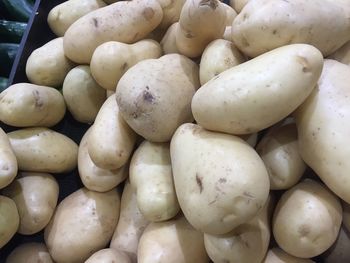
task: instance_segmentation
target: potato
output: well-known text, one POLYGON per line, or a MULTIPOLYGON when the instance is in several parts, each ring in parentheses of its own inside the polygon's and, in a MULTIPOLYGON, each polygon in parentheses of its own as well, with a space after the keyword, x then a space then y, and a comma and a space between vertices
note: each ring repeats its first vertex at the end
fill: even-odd
POLYGON ((25 243, 16 247, 9 255, 6 260, 6 263, 32 263, 36 262, 41 263, 53 263, 52 259, 49 253, 45 244, 43 243, 25 243))
POLYGON ((257 151, 264 162, 270 178, 270 185, 272 190, 281 190, 288 189, 298 182, 306 170, 306 165, 300 156, 298 142, 296 125, 292 123, 287 125, 271 128, 269 131, 262 139, 257 147, 257 151))
POLYGON ((163 12, 163 17, 161 22, 158 27, 160 29, 168 29, 170 25, 174 23, 179 21, 181 11, 186 0, 158 0, 158 1, 162 8, 163 12))
POLYGON ((114 188, 126 179, 128 175, 128 165, 125 165, 118 169, 114 170, 108 170, 97 167, 93 162, 90 157, 88 153, 88 140, 90 128, 85 134, 82 139, 79 146, 78 157, 78 165, 79 175, 81 180, 85 187, 92 191, 103 192, 109 191, 114 188))
POLYGON ((301 106, 295 114, 298 131, 298 137, 300 153, 303 159, 316 173, 331 190, 346 202, 350 202, 350 176, 349 172, 350 168, 350 164, 348 160, 350 153, 350 149, 344 146, 349 140, 350 127, 349 123, 350 119, 350 99, 349 95, 350 89, 347 83, 350 79, 350 68, 343 64, 333 60, 325 60, 324 68, 321 76, 318 82, 318 86, 301 106))
POLYGON ((201 87, 194 96, 192 102, 192 112, 197 123, 206 129, 228 133, 237 134, 247 134, 256 132, 266 128, 272 125, 286 117, 291 113, 305 100, 312 91, 321 73, 323 64, 323 58, 321 53, 315 48, 309 45, 303 44, 295 44, 282 47, 274 50, 242 64, 234 67, 223 72, 201 87), (288 74, 285 73, 288 68, 288 74))
POLYGON ((312 45, 321 51, 324 56, 328 56, 343 45, 345 43, 350 40, 350 12, 347 10, 348 2, 344 4, 340 1, 326 0, 320 5, 318 0, 302 0, 286 1, 264 0, 255 0, 247 3, 232 24, 232 34, 233 40, 237 47, 245 54, 250 57, 255 57, 266 52, 285 45, 297 43, 303 43, 312 45))
POLYGON ((322 256, 323 262, 326 263, 340 263, 347 262, 347 261, 350 257, 350 232, 342 225, 339 232, 337 239, 330 249, 327 250, 322 256))
POLYGON ((8 243, 8 242, 13 236, 16 232, 18 228, 19 224, 19 217, 17 209, 15 202, 11 199, 7 197, 0 195, 0 248, 1 248, 8 243))
POLYGON ((254 218, 263 207, 268 197, 269 189, 269 177, 263 162, 253 148, 241 139, 235 136, 207 131, 198 125, 186 123, 178 128, 171 141, 171 159, 176 192, 180 206, 187 220, 197 229, 209 234, 216 235, 228 233, 238 226, 254 218))
POLYGON ((328 58, 336 60, 344 64, 349 65, 350 65, 350 41, 347 41, 343 46, 338 49, 332 54, 328 57, 328 58))
POLYGON ((134 65, 143 60, 153 58, 158 58, 163 54, 160 45, 155 40, 145 39, 147 40, 142 40, 130 45, 119 42, 112 41, 104 43, 97 47, 93 53, 90 66, 92 75, 97 82, 104 88, 108 90, 115 90, 120 79, 127 70, 134 65))
POLYGON ((37 126, 50 127, 56 125, 64 116, 66 111, 66 107, 64 99, 61 93, 57 90, 53 88, 45 86, 41 86, 28 83, 19 83, 10 86, 2 92, 0 94, 0 120, 9 125, 19 127, 28 127, 37 126))
POLYGON ((26 65, 26 73, 27 77, 31 83, 39 85, 54 87, 59 87, 63 82, 65 77, 70 70, 74 65, 65 55, 63 47, 63 38, 61 37, 52 40, 48 42, 44 45, 34 50, 28 58, 26 65))
POLYGON ((73 61, 82 64, 89 64, 94 51, 98 46, 105 42, 112 41, 117 41, 125 43, 133 43, 144 38, 149 33, 158 26, 162 19, 163 15, 162 9, 157 0, 135 0, 133 1, 121 1, 93 11, 77 20, 69 27, 64 36, 64 51, 67 57, 73 61))
POLYGON ((82 263, 94 253, 107 245, 111 238, 119 217, 120 198, 116 190, 112 190, 104 193, 100 193, 81 188, 67 197, 59 204, 55 213, 49 224, 45 230, 45 242, 54 261, 58 263, 82 263))
POLYGON ((237 13, 231 6, 224 3, 222 4, 226 11, 226 26, 232 26, 233 21, 237 15, 237 13))
POLYGON ((47 21, 50 28, 57 36, 63 36, 69 27, 77 20, 81 17, 99 8, 106 6, 106 4, 101 0, 68 0, 56 6, 52 9, 50 11, 47 18, 47 21))
POLYGON ((225 30, 221 38, 228 41, 232 41, 232 26, 226 26, 225 30))
POLYGON ((201 85, 203 85, 210 80, 222 72, 226 70, 242 63, 246 60, 245 59, 238 49, 234 46, 232 42, 222 39, 218 39, 211 42, 205 49, 202 55, 200 63, 200 81, 201 85))
POLYGON ((150 221, 154 222, 167 220, 175 216, 179 211, 179 206, 176 195, 174 186, 171 163, 170 156, 170 147, 169 143, 155 143, 144 141, 135 152, 130 163, 130 182, 136 190, 138 207, 143 215, 150 221))
POLYGON ((59 191, 59 186, 55 179, 50 174, 38 173, 21 172, 11 184, 3 190, 3 195, 4 195, 12 199, 16 204, 20 219, 19 227, 17 232, 24 235, 32 235, 42 230, 49 222, 53 214, 57 204, 59 191))
POLYGON ((63 95, 69 111, 76 120, 80 122, 86 123, 90 123, 94 122, 96 116, 99 110, 103 104, 106 99, 106 91, 100 86, 96 82, 91 74, 90 67, 88 66, 82 65, 74 68, 68 73, 64 81, 63 86, 63 95))
POLYGON ((229 3, 230 1, 230 6, 238 13, 240 13, 243 8, 250 0, 230 0, 229 3))
POLYGON ((140 211, 137 204, 136 192, 135 190, 128 181, 126 181, 123 192, 121 200, 120 216, 118 223, 111 240, 110 247, 118 250, 126 252, 129 257, 133 263, 137 263, 137 253, 139 240, 144 230, 149 223, 149 222, 143 215, 140 211))
POLYGON ((203 234, 192 227, 183 216, 179 216, 173 220, 162 222, 155 222, 148 225, 142 235, 140 241, 138 249, 138 263, 190 263, 197 262, 203 263, 210 262, 204 247, 203 234))
POLYGON ((314 261, 307 259, 298 258, 288 254, 284 251, 281 249, 277 247, 273 247, 275 248, 270 249, 267 254, 265 258, 262 262, 263 263, 314 263, 314 261))
POLYGON ((116 97, 118 105, 120 109, 120 113, 124 119, 133 130, 147 140, 153 142, 165 142, 170 141, 172 135, 180 124, 193 121, 193 117, 190 108, 192 97, 199 86, 198 75, 198 66, 192 61, 184 56, 176 54, 169 54, 157 59, 151 59, 142 61, 127 71, 119 81, 116 91, 116 97))
POLYGON ((124 252, 109 248, 105 249, 103 249, 99 251, 94 253, 91 257, 86 260, 85 263, 94 263, 109 262, 113 263, 117 262, 118 263, 131 263, 131 261, 125 252, 124 252))
POLYGON ((121 116, 119 108, 116 102, 116 95, 111 95, 102 106, 98 114, 92 127, 87 140, 88 142, 88 152, 91 159, 98 167, 109 170, 114 170, 119 168, 126 164, 132 152, 136 139, 136 135, 123 119, 121 116))
POLYGON ((218 0, 189 0, 185 2, 180 15, 179 24, 176 31, 176 43, 179 53, 191 58, 200 56, 206 47, 211 41, 221 37, 224 33, 226 22, 226 7, 218 0))
POLYGON ((176 31, 179 24, 180 23, 176 22, 169 27, 162 39, 160 43, 161 46, 164 53, 164 54, 179 53, 176 43, 176 31))
POLYGON ((270 216, 273 209, 274 201, 271 195, 263 208, 258 215, 251 220, 239 226, 229 233, 224 235, 214 235, 204 234, 204 239, 206 251, 213 262, 220 262, 231 263, 235 262, 244 263, 260 263, 263 259, 268 249, 270 238, 270 216))
POLYGON ((274 213, 272 226, 275 239, 279 246, 288 253, 294 256, 302 258, 309 258, 317 256, 325 251, 335 242, 341 225, 342 217, 342 210, 340 202, 335 195, 320 183, 310 179, 306 179, 284 193, 278 203, 274 213))
POLYGON ((18 162, 18 166, 20 170, 35 172, 60 173, 71 171, 76 167, 77 161, 78 147, 74 141, 62 134, 46 128, 39 127, 37 128, 27 128, 14 131, 7 134, 18 162))
POLYGON ((13 150, 10 144, 9 138, 8 138, 6 133, 3 131, 1 127, 0 128, 0 190, 8 185, 13 181, 17 174, 18 168, 17 160, 13 150))

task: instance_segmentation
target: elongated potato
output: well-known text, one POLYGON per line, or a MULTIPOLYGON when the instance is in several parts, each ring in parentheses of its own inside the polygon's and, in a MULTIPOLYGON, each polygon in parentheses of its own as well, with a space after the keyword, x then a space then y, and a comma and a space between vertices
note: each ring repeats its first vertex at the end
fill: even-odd
POLYGON ((72 170, 76 167, 77 163, 78 147, 76 143, 66 136, 46 128, 26 128, 11 132, 7 134, 18 162, 18 167, 20 170, 36 172, 59 173, 67 172, 72 170))
POLYGON ((179 24, 176 33, 176 44, 180 53, 191 58, 200 56, 209 42, 216 39, 221 38, 224 32, 226 24, 226 9, 223 3, 217 0, 189 0, 185 2, 180 15, 179 24))
POLYGON ((350 168, 350 164, 348 160, 350 153, 350 148, 344 146, 349 142, 350 124, 350 98, 349 96, 350 88, 347 84, 350 80, 350 67, 333 60, 325 60, 324 68, 317 87, 297 111, 295 114, 298 131, 300 153, 303 159, 316 173, 330 189, 346 202, 350 203, 350 176, 349 172, 350 168))
POLYGON ((328 56, 339 48, 350 39, 350 14, 347 2, 329 0, 323 1, 321 6, 318 0, 300 0, 286 1, 264 0, 256 0, 254 1, 249 1, 233 22, 232 27, 232 34, 233 40, 237 47, 245 54, 250 57, 255 57, 270 50, 286 45, 296 43, 303 43, 312 45, 319 49, 324 56, 328 56), (269 19, 265 19, 268 15, 269 19))
POLYGON ((210 261, 206 253, 204 246, 203 234, 192 227, 183 216, 178 216, 177 218, 168 221, 152 223, 147 226, 141 237, 138 249, 138 263, 189 263, 198 262, 205 263, 210 261))
POLYGON ((328 263, 340 263, 347 262, 347 261, 350 257, 350 232, 346 229, 344 225, 342 225, 339 232, 337 239, 330 249, 327 250, 322 256, 323 262, 328 263))
POLYGON ((223 262, 232 263, 236 262, 243 263, 261 263, 268 249, 271 234, 270 227, 270 220, 274 204, 274 199, 270 196, 263 209, 259 213, 258 215, 251 220, 239 226, 229 233, 224 235, 214 235, 204 234, 205 248, 210 258, 215 262, 223 262))
POLYGON ((63 82, 65 77, 69 71, 74 65, 65 55, 63 47, 63 38, 61 37, 52 40, 32 52, 27 61, 26 66, 26 74, 30 82, 34 84, 53 87, 59 87, 63 82))
POLYGON ((105 247, 108 243, 112 236, 113 232, 118 220, 120 203, 119 195, 115 189, 104 193, 100 193, 81 188, 64 199, 59 205, 53 217, 45 230, 45 242, 54 261, 58 263, 79 263, 83 262, 95 252, 105 247))
POLYGON ((262 262, 263 263, 314 263, 314 261, 307 259, 298 258, 291 255, 290 255, 281 249, 277 247, 273 247, 275 248, 270 249, 267 254, 265 258, 262 262))
POLYGON ((96 48, 93 54, 90 65, 92 74, 95 80, 104 88, 108 90, 115 90, 119 81, 122 76, 128 69, 142 60, 154 58, 159 58, 162 54, 160 44, 153 40, 147 39, 146 40, 142 40, 130 45, 119 42, 111 41, 102 44, 96 48))
POLYGON ((49 222, 53 214, 57 204, 59 191, 59 187, 57 182, 50 174, 40 173, 32 173, 20 172, 14 182, 3 190, 3 194, 13 200, 16 204, 20 219, 20 224, 17 232, 24 235, 30 235, 38 232, 45 228, 45 227, 49 222))
POLYGON ((33 262, 48 263, 53 263, 52 259, 49 253, 45 244, 43 243, 24 243, 15 248, 9 255, 6 260, 6 263, 29 263, 33 262))
POLYGON ((269 191, 269 181, 268 174, 262 160, 251 146, 238 137, 226 134, 210 132, 195 124, 183 124, 178 128, 171 141, 171 158, 175 187, 180 206, 187 220, 197 229, 209 234, 215 235, 228 233, 236 227, 254 218, 263 207, 267 199, 269 191))
POLYGON ((349 65, 350 65, 350 40, 343 45, 343 46, 338 49, 332 54, 327 58, 332 59, 333 59, 338 61, 344 64, 349 65))
POLYGON ((126 179, 128 175, 128 165, 125 165, 118 169, 114 170, 108 170, 97 167, 93 162, 90 157, 88 153, 88 140, 90 128, 85 134, 82 139, 79 146, 78 157, 78 169, 80 178, 85 187, 92 191, 103 192, 109 191, 114 188, 126 179))
POLYGON ((151 59, 142 61, 127 71, 119 81, 116 92, 116 97, 120 112, 124 119, 135 132, 142 136, 147 140, 153 142, 166 142, 170 140, 177 127, 183 123, 193 121, 192 113, 190 108, 192 97, 199 86, 198 75, 198 66, 192 61, 184 56, 176 54, 169 54, 157 59, 151 59))
POLYGON ((120 217, 116 228, 111 241, 110 247, 118 250, 126 252, 133 263, 137 263, 137 253, 139 240, 144 230, 149 223, 149 222, 143 215, 140 211, 137 204, 136 192, 135 190, 128 181, 126 181, 122 195, 121 202, 120 217))
POLYGON ((211 42, 205 49, 202 55, 200 63, 200 81, 201 85, 203 85, 210 80, 222 72, 228 69, 245 62, 245 59, 238 49, 234 46, 232 42, 222 39, 218 39, 211 42))
POLYGON ((63 36, 69 27, 77 20, 81 17, 89 13, 90 12, 107 5, 101 0, 68 0, 56 6, 52 9, 50 11, 47 18, 47 21, 50 28, 57 36, 63 36))
POLYGON ((78 66, 69 71, 64 81, 63 86, 63 93, 64 99, 70 112, 77 121, 85 123, 90 123, 94 122, 99 110, 103 104, 106 99, 106 91, 100 86, 96 82, 91 74, 90 66, 78 66))
POLYGON ((300 156, 298 142, 296 125, 292 123, 283 126, 272 128, 262 139, 257 147, 257 151, 264 162, 270 178, 270 185, 272 190, 279 190, 288 189, 294 185, 299 181, 306 169, 306 165, 300 156))
POLYGON ((77 20, 69 27, 64 36, 64 53, 73 61, 81 64, 90 63, 91 58, 95 49, 104 42, 113 41, 117 41, 125 43, 133 43, 144 38, 149 33, 158 26, 162 19, 163 15, 162 9, 157 0, 136 0, 132 1, 121 1, 91 12, 77 20))
POLYGON ((7 244, 7 243, 13 236, 16 232, 18 228, 19 224, 19 217, 17 209, 15 202, 11 199, 7 197, 0 195, 0 248, 7 244))
POLYGON ((153 143, 146 141, 144 141, 135 152, 130 163, 130 182, 136 190, 138 207, 145 218, 152 222, 162 221, 167 220, 175 216, 179 211, 179 206, 176 195, 173 179, 170 156, 170 147, 169 143, 153 143))
POLYGON ((14 152, 11 146, 9 139, 7 135, 2 129, 0 126, 0 190, 8 185, 13 181, 17 174, 18 168, 17 160, 14 152))
POLYGON ((295 44, 282 47, 274 50, 242 64, 234 67, 223 72, 201 87, 194 96, 192 102, 192 110, 194 117, 198 124, 207 129, 217 131, 235 134, 241 134, 254 133, 270 126, 286 117, 296 109, 308 96, 312 91, 321 73, 323 65, 323 58, 321 53, 315 48, 309 45, 301 44, 295 44), (286 69, 288 69, 288 74, 286 74, 286 69))
POLYGON ((169 27, 162 39, 160 43, 161 46, 164 53, 164 54, 179 53, 177 48, 176 41, 176 31, 179 24, 180 23, 176 22, 169 27))
POLYGON ((166 29, 172 24, 179 21, 181 11, 186 0, 158 0, 158 1, 162 8, 163 12, 163 17, 161 22, 158 27, 160 29, 166 29))
POLYGON ((64 99, 61 93, 57 90, 53 88, 45 86, 41 86, 28 83, 20 83, 12 85, 0 93, 0 120, 9 125, 19 127, 30 127, 35 126, 50 127, 55 125, 63 118, 66 111, 66 107, 64 99))
POLYGON ((125 252, 119 251, 115 249, 107 248, 108 249, 103 249, 94 253, 94 254, 85 261, 85 263, 95 263, 110 262, 115 263, 113 262, 122 263, 131 263, 131 261, 130 259, 125 252))
POLYGON ((284 193, 278 203, 274 213, 272 227, 273 225, 273 233, 276 241, 279 246, 288 253, 294 256, 302 258, 311 258, 319 255, 328 249, 335 241, 338 235, 342 220, 342 210, 340 202, 335 195, 320 183, 310 179, 306 179, 284 193))
POLYGON ((111 170, 120 168, 126 163, 130 156, 136 140, 136 135, 123 119, 120 114, 119 108, 116 102, 116 96, 114 94, 108 98, 102 106, 98 114, 92 127, 87 140, 88 142, 88 152, 92 161, 100 168, 111 170))

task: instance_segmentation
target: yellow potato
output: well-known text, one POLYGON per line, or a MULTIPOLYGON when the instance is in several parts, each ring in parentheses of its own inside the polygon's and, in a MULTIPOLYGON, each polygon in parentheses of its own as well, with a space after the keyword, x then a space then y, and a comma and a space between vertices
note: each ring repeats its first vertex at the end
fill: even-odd
POLYGON ((104 43, 97 47, 93 53, 90 65, 92 75, 97 82, 104 88, 108 90, 115 90, 120 79, 127 70, 142 60, 154 58, 159 58, 162 54, 160 44, 153 40, 148 39, 142 40, 130 45, 119 42, 112 41, 104 43))
POLYGON ((17 160, 14 152, 10 144, 9 138, 8 138, 7 134, 3 131, 1 127, 0 128, 0 190, 8 185, 13 181, 17 174, 18 168, 17 160))
POLYGON ((342 220, 342 210, 340 202, 338 198, 322 184, 310 179, 306 179, 284 193, 278 203, 274 213, 272 226, 275 239, 278 245, 286 252, 296 257, 305 258, 311 258, 319 255, 328 249, 335 241, 338 235, 342 220))
POLYGON ((100 86, 96 82, 91 74, 90 67, 88 66, 78 66, 69 71, 66 77, 63 84, 63 93, 64 99, 70 112, 77 121, 85 123, 90 123, 94 122, 96 116, 99 110, 103 104, 106 99, 106 91, 100 86))
POLYGON ((111 241, 110 247, 118 250, 126 252, 133 263, 137 263, 137 252, 139 240, 144 230, 149 223, 149 221, 143 216, 138 207, 137 202, 136 194, 135 190, 128 181, 126 181, 123 192, 121 200, 120 217, 116 228, 111 241))
POLYGON ((70 70, 74 65, 65 55, 63 47, 63 38, 62 37, 51 40, 44 45, 34 50, 28 58, 26 65, 26 74, 30 82, 34 84, 53 87, 59 87, 63 82, 65 77, 70 70))
POLYGON ((55 179, 50 174, 40 173, 33 173, 21 172, 11 184, 3 190, 3 195, 4 195, 12 199, 16 204, 20 219, 20 224, 17 232, 24 235, 31 235, 40 231, 48 224, 53 214, 57 204, 59 191, 59 186, 55 179))
POLYGON ((160 43, 162 49, 164 54, 179 53, 176 43, 176 31, 179 24, 180 23, 176 22, 169 27, 162 39, 160 43))
POLYGON ((332 54, 327 58, 332 59, 333 59, 338 61, 344 64, 349 65, 350 65, 350 40, 343 45, 343 46, 338 49, 332 54))
POLYGON ((157 0, 135 0, 133 1, 121 1, 93 11, 82 17, 75 22, 69 27, 64 36, 64 53, 73 61, 82 64, 90 63, 91 58, 95 49, 104 42, 113 41, 117 41, 125 43, 133 43, 144 38, 149 33, 158 26, 161 21, 163 16, 163 12, 157 0))
POLYGON ((90 12, 107 5, 101 0, 69 0, 57 5, 51 9, 48 15, 47 20, 49 26, 52 31, 58 36, 63 36, 66 31, 76 20, 90 12))
POLYGON ((67 172, 72 170, 76 167, 77 163, 78 147, 76 143, 66 136, 52 130, 45 128, 27 128, 14 131, 7 134, 18 162, 18 166, 20 170, 36 172, 59 173, 67 172))
POLYGON ((314 261, 307 259, 298 258, 288 254, 284 251, 281 249, 277 247, 273 247, 275 248, 270 249, 267 254, 265 258, 262 262, 263 263, 314 263, 314 261))
POLYGON ((151 59, 142 61, 127 71, 119 81, 116 91, 116 97, 118 105, 120 109, 120 113, 124 119, 133 130, 147 140, 153 142, 165 142, 170 141, 172 135, 180 124, 193 121, 192 113, 190 108, 192 97, 199 86, 198 75, 198 66, 192 61, 184 56, 176 54, 169 54, 157 59, 151 59))
POLYGON ((295 44, 282 47, 274 50, 242 64, 234 67, 223 72, 201 87, 194 96, 192 102, 192 112, 194 117, 198 124, 206 129, 228 133, 237 134, 247 134, 256 132, 266 128, 272 125, 286 117, 291 113, 305 100, 312 91, 321 73, 323 65, 323 58, 321 53, 315 48, 309 45, 301 44, 295 44))
POLYGON ((152 223, 147 226, 141 237, 138 249, 138 263, 192 263, 196 262, 205 263, 210 261, 206 253, 204 246, 203 234, 192 227, 183 216, 180 216, 170 221, 152 223))
POLYGON ((268 197, 269 189, 269 179, 264 163, 252 147, 238 137, 226 134, 210 132, 195 124, 183 124, 178 128, 171 141, 171 158, 175 187, 180 206, 187 220, 197 229, 209 234, 216 235, 228 233, 238 226, 254 218, 263 207, 268 197))
POLYGON ((88 152, 92 161, 100 168, 111 170, 117 169, 123 166, 128 160, 132 152, 136 139, 136 135, 122 118, 116 100, 116 96, 112 95, 105 101, 100 110, 91 129, 87 140, 88 142, 88 152))
POLYGON ((80 263, 89 258, 92 254, 106 246, 110 240, 117 223, 119 215, 120 199, 116 189, 104 193, 100 193, 81 188, 67 197, 59 204, 55 213, 49 224, 45 230, 45 242, 54 261, 58 263, 80 263))
POLYGON ((43 243, 25 243, 16 247, 9 255, 6 260, 6 263, 32 263, 36 262, 41 263, 53 263, 52 259, 49 253, 45 244, 43 243))
POLYGON ((19 127, 28 127, 37 126, 50 127, 56 125, 64 116, 66 111, 66 107, 64 99, 61 93, 54 88, 27 83, 21 83, 12 85, 0 93, 0 120, 9 125, 19 127))
POLYGON ((323 262, 326 263, 343 263, 348 261, 350 257, 350 232, 342 225, 339 232, 337 239, 330 249, 327 250, 322 256, 323 262))
POLYGON ((175 191, 170 156, 170 147, 169 143, 155 143, 144 141, 133 154, 130 165, 130 181, 132 185, 136 190, 138 207, 145 218, 152 222, 163 221, 167 220, 175 216, 180 211, 175 191))
POLYGON ((18 228, 19 224, 19 217, 17 208, 15 202, 11 199, 7 197, 0 195, 0 248, 7 244, 16 232, 18 228))
POLYGON ((106 262, 116 263, 114 262, 121 263, 130 263, 132 262, 125 252, 124 252, 109 248, 105 249, 103 249, 94 253, 94 254, 85 261, 85 263, 98 263, 106 262))
POLYGON ((78 169, 80 178, 85 187, 92 191, 103 192, 109 191, 114 188, 121 183, 127 178, 128 174, 128 166, 127 164, 118 169, 114 170, 108 170, 97 167, 93 162, 90 157, 88 153, 88 139, 90 128, 85 134, 82 139, 79 146, 78 159, 78 169))

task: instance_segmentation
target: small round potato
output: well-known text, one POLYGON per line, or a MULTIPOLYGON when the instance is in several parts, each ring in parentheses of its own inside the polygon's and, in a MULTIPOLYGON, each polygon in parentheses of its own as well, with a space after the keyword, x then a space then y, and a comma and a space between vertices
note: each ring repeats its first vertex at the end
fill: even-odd
POLYGON ((77 121, 85 123, 90 123, 94 122, 99 110, 103 104, 106 99, 106 91, 100 86, 97 83, 94 79, 91 74, 90 67, 82 65, 76 67, 69 71, 67 75, 64 80, 63 87, 63 96, 68 108, 70 112, 77 121))
POLYGON ((13 250, 9 255, 6 260, 6 263, 53 263, 53 261, 49 253, 45 244, 43 243, 25 243, 21 245, 20 245, 13 250))
POLYGON ((16 232, 18 228, 19 224, 19 216, 17 208, 15 202, 11 199, 7 197, 3 196, 0 195, 0 249, 11 239, 16 232))
POLYGON ((262 262, 263 263, 315 263, 315 262, 309 259, 298 258, 288 254, 284 251, 281 249, 277 247, 273 247, 275 248, 270 249, 267 254, 265 258, 262 262))
POLYGON ((132 262, 126 253, 115 249, 109 248, 105 249, 103 249, 94 253, 94 254, 85 261, 85 263, 130 263, 132 262))
POLYGON ((13 181, 17 174, 18 168, 17 160, 14 152, 12 148, 8 137, 1 127, 0 128, 0 190, 8 185, 13 181))
POLYGON ((3 194, 13 200, 16 204, 20 218, 20 224, 17 232, 24 235, 31 235, 40 231, 48 224, 53 214, 57 204, 59 189, 58 183, 56 181, 50 174, 20 172, 14 181, 7 187, 3 190, 3 194))

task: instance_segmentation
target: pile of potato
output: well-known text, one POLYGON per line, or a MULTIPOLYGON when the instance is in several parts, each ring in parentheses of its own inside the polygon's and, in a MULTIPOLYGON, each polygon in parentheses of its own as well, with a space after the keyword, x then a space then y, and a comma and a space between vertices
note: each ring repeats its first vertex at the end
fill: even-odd
POLYGON ((37 262, 78 263, 114 262, 123 263, 236 263, 349 262, 350 256, 350 152, 347 145, 350 141, 350 0, 234 0, 228 5, 216 0, 136 0, 128 1, 70 0, 54 7, 48 15, 48 24, 58 37, 33 51, 27 61, 26 72, 29 82, 14 84, 0 94, 0 122, 19 128, 7 134, 0 128, 0 249, 16 234, 29 235, 44 231, 45 243, 29 243, 20 245, 6 259, 7 263, 37 262), (72 139, 51 129, 63 119, 68 110, 78 122, 91 124, 78 146, 72 139), (84 188, 78 189, 58 204, 59 186, 54 175, 73 171, 76 167, 84 188))

